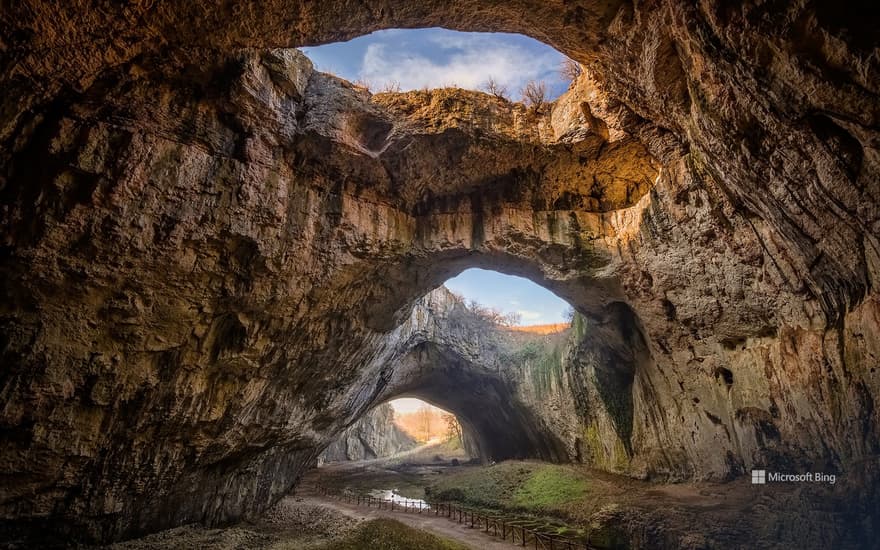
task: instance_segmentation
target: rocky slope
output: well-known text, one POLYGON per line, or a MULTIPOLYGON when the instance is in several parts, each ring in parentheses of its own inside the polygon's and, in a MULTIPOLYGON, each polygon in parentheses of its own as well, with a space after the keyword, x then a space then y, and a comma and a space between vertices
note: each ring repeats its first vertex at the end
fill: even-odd
POLYGON ((353 425, 348 428, 329 445, 319 457, 319 462, 359 461, 391 456, 416 447, 418 443, 394 424, 394 409, 387 403, 378 406, 362 417, 353 425))
MULTIPOLYGON (((818 2, 463 2, 301 3, 281 0, 228 4, 157 2, 104 5, 34 0, 2 7, 0 30, 0 365, 0 516, 6 533, 66 533, 79 538, 111 539, 194 521, 216 524, 258 514, 294 485, 301 472, 342 429, 398 387, 443 387, 464 363, 481 393, 461 396, 461 409, 489 403, 520 430, 508 447, 485 435, 479 443, 484 455, 528 454, 561 460, 574 459, 638 476, 721 480, 758 466, 846 471, 878 454, 880 214, 880 86, 875 12, 850 12, 818 2), (567 95, 542 114, 471 92, 438 91, 373 96, 313 68, 289 47, 349 37, 380 28, 433 25, 460 29, 519 31, 545 41, 587 65, 587 72, 567 95), (463 268, 477 266, 526 276, 568 299, 580 314, 579 339, 559 349, 563 375, 521 384, 510 403, 496 373, 502 359, 485 339, 447 338, 458 329, 426 293, 463 268), (439 376, 414 376, 426 364, 439 376)), ((555 343, 507 359, 504 365, 555 365, 555 343)), ((492 421, 472 413, 475 437, 492 432, 492 421)))

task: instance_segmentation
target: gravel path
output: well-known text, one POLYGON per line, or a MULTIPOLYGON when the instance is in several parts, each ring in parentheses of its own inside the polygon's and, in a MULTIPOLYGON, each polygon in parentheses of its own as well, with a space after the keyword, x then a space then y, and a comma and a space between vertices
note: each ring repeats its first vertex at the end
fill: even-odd
POLYGON ((286 497, 255 524, 240 524, 229 528, 210 529, 195 525, 180 527, 107 547, 107 550, 176 550, 180 548, 198 548, 206 550, 300 550, 315 548, 345 535, 363 521, 381 518, 393 519, 414 528, 456 541, 474 550, 510 550, 513 546, 480 531, 432 514, 416 514, 390 511, 354 505, 315 495, 286 497))
POLYGON ((502 541, 477 529, 472 529, 466 525, 451 521, 444 517, 436 516, 431 513, 416 514, 412 513, 395 512, 356 505, 319 496, 303 496, 302 500, 303 504, 313 504, 327 507, 354 518, 370 520, 380 518, 394 519, 411 527, 430 532, 436 535, 449 538, 476 550, 509 550, 515 546, 511 543, 502 541))

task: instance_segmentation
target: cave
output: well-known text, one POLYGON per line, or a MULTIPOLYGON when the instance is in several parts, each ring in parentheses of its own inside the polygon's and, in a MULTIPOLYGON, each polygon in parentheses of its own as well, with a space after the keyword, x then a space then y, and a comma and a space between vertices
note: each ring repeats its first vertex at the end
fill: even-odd
POLYGON ((291 1, 92 3, 33 0, 0 7, 0 289, 0 540, 112 542, 195 522, 216 527, 258 516, 293 489, 334 437, 381 402, 403 395, 422 397, 460 415, 483 459, 530 458, 585 465, 609 474, 674 483, 737 482, 754 470, 834 473, 866 541, 876 537, 880 440, 880 294, 880 18, 876 9, 833 8, 818 0, 798 2, 458 1, 305 2, 291 1), (373 94, 318 70, 296 48, 345 40, 381 29, 423 27, 520 33, 552 46, 584 67, 570 89, 541 111, 475 91, 443 89, 373 94), (497 330, 480 325, 438 286, 471 266, 526 277, 568 301, 576 311, 557 379, 539 399, 492 372, 505 350, 491 342, 497 330))

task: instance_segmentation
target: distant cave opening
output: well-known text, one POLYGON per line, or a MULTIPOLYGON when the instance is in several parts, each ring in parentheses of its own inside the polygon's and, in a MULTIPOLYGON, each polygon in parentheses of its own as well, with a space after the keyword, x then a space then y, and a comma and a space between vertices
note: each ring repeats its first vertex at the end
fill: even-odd
POLYGON ((398 397, 382 403, 361 417, 338 436, 322 453, 318 461, 319 466, 331 463, 383 459, 400 459, 457 465, 471 459, 474 445, 471 433, 465 430, 455 414, 421 399, 410 397, 398 397))
POLYGON ((555 99, 565 92, 582 69, 580 65, 553 48, 537 40, 520 34, 492 32, 463 32, 437 27, 412 29, 385 29, 342 42, 336 42, 299 49, 313 61, 318 71, 335 75, 373 93, 456 88, 485 92, 507 101, 523 101, 530 105, 555 99))
POLYGON ((535 283, 528 278, 505 274, 494 270, 472 267, 445 281, 443 286, 448 289, 473 312, 484 317, 495 324, 521 331, 539 334, 546 334, 563 331, 571 324, 574 314, 574 309, 570 304, 542 286, 535 283))
POLYGON ((460 447, 462 442, 461 426, 455 414, 417 398, 409 397, 399 397, 388 402, 394 412, 394 421, 396 425, 418 443, 425 444, 446 441, 451 441, 454 446, 460 447))

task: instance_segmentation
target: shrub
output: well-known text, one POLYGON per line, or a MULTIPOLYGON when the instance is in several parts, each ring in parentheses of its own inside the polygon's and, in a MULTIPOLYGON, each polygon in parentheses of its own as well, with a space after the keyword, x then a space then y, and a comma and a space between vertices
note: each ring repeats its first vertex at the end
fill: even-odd
POLYGON ((499 99, 506 101, 508 101, 508 91, 506 87, 490 76, 486 82, 483 86, 483 89, 488 93, 494 96, 499 99))
POLYGON ((519 324, 521 320, 521 316, 515 312, 505 313, 497 309, 483 305, 472 299, 467 305, 469 310, 476 315, 491 323, 502 326, 515 326, 519 324))
POLYGON ((384 83, 381 90, 384 93, 401 93, 401 85, 399 81, 393 80, 389 80, 384 83))
POLYGON ((577 62, 569 58, 565 58, 560 65, 559 74, 563 80, 572 81, 576 80, 583 72, 583 66, 577 62))
POLYGON ((522 90, 522 100, 526 106, 530 107, 535 113, 539 112, 546 102, 547 87, 544 81, 529 80, 522 90))

